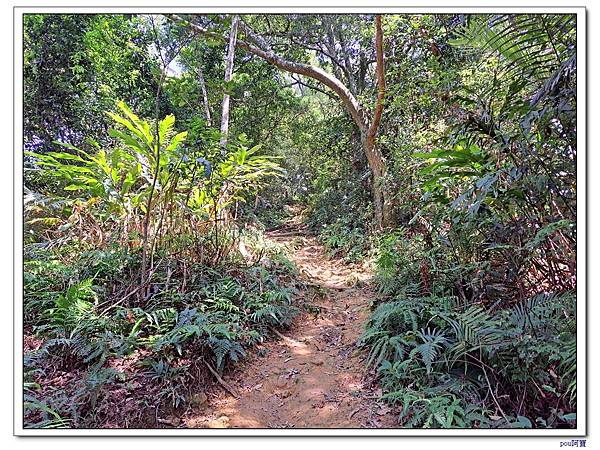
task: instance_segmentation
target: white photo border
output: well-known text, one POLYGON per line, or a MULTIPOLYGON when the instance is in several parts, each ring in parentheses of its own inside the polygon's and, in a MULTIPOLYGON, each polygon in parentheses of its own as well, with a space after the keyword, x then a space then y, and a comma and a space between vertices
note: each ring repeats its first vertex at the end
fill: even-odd
POLYGON ((518 437, 585 437, 588 429, 587 376, 587 272, 587 160, 587 43, 586 10, 584 6, 567 7, 551 6, 516 6, 484 7, 441 4, 426 6, 388 6, 353 6, 226 6, 228 2, 222 1, 223 6, 194 7, 190 6, 76 6, 15 6, 13 10, 13 93, 13 168, 14 174, 13 197, 14 233, 13 248, 13 323, 14 341, 13 400, 14 404, 13 431, 15 436, 262 436, 373 436, 518 437), (457 13, 474 14, 497 13, 540 13, 575 14, 577 18, 577 183, 581 190, 577 194, 577 265, 578 269, 577 296, 577 369, 578 401, 576 429, 357 429, 344 428, 324 429, 309 428, 297 429, 105 429, 29 429, 23 427, 23 169, 23 15, 35 13, 92 14, 96 13, 135 14, 165 13, 169 12, 208 14, 212 13, 275 14, 281 13, 340 14, 365 13, 398 14, 407 13, 414 14, 457 13))

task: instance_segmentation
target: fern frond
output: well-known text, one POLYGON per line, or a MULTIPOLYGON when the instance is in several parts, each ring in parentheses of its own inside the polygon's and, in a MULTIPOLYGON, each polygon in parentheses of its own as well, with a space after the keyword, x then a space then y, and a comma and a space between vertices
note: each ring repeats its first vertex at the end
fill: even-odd
POLYGON ((237 342, 226 339, 211 338, 208 339, 209 345, 215 357, 216 363, 216 370, 222 373, 226 359, 236 362, 242 357, 247 356, 242 346, 237 342))
POLYGON ((432 364, 437 358, 442 347, 442 345, 448 342, 443 330, 437 329, 430 330, 429 328, 426 330, 422 329, 415 334, 424 342, 418 345, 410 352, 409 356, 413 358, 416 354, 420 354, 427 370, 427 373, 431 373, 432 369, 432 364))
POLYGON ((450 43, 468 49, 475 49, 498 55, 501 59, 504 72, 508 78, 515 78, 522 77, 532 80, 543 81, 547 79, 566 61, 574 55, 576 49, 570 43, 576 28, 575 15, 539 14, 511 14, 492 16, 473 16, 466 25, 456 30, 456 38, 450 43))

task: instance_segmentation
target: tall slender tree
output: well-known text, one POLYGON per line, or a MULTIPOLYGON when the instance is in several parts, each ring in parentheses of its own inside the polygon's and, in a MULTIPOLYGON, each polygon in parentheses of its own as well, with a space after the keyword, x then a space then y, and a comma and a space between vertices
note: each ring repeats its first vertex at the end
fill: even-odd
MULTIPOLYGON (((376 141, 377 132, 380 124, 383 111, 385 94, 385 81, 383 39, 381 16, 377 15, 375 19, 375 35, 377 94, 375 108, 372 114, 359 102, 349 87, 333 74, 315 65, 296 62, 283 57, 275 52, 272 47, 263 37, 253 31, 247 24, 240 20, 236 23, 239 30, 244 33, 246 39, 234 39, 235 46, 261 58, 282 70, 314 79, 325 85, 337 95, 358 128, 360 132, 362 147, 373 175, 372 192, 376 226, 381 229, 393 225, 393 211, 391 198, 386 186, 385 178, 387 171, 386 161, 376 141)), ((188 26, 196 33, 215 39, 232 42, 231 35, 227 36, 187 20, 177 15, 171 15, 172 20, 188 26)))
POLYGON ((235 51, 239 18, 236 14, 235 16, 233 16, 229 38, 228 50, 225 56, 226 64, 224 80, 225 84, 225 91, 223 97, 221 123, 221 137, 220 141, 222 154, 226 152, 225 148, 227 143, 229 127, 230 103, 230 96, 228 90, 228 84, 232 79, 234 64, 235 51))
POLYGON ((212 120, 209 102, 208 99, 208 94, 204 77, 204 73, 202 67, 202 61, 200 49, 200 45, 197 45, 198 61, 198 81, 201 93, 205 115, 207 125, 212 127, 212 120))

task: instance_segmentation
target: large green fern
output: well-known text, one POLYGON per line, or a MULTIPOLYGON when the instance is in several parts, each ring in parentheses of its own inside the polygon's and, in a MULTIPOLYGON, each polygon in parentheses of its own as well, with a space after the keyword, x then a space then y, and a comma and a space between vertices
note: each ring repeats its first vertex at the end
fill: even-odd
POLYGON ((507 76, 513 79, 519 77, 539 82, 543 82, 553 75, 564 63, 574 56, 575 48, 572 44, 572 36, 576 31, 576 17, 571 14, 510 14, 490 16, 485 15, 477 16, 470 16, 466 25, 455 30, 457 37, 451 41, 454 45, 469 49, 474 49, 498 55, 501 59, 502 66, 507 76))

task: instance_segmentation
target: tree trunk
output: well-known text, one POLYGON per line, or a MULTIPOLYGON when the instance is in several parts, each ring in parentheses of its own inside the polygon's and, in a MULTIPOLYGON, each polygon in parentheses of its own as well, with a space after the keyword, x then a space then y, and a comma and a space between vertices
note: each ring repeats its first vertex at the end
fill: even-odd
MULTIPOLYGON (((210 106, 208 100, 206 85, 203 74, 201 57, 200 56, 201 52, 198 50, 198 80, 201 93, 203 100, 203 104, 205 112, 205 116, 207 124, 210 128, 212 125, 210 106)), ((200 49, 199 45, 197 49, 200 49)))
POLYGON ((375 144, 375 140, 371 138, 366 133, 361 133, 361 143, 373 176, 372 183, 372 195, 374 211, 374 217, 378 230, 394 227, 393 204, 390 198, 390 194, 387 188, 386 178, 387 174, 387 167, 384 159, 380 151, 375 144))
MULTIPOLYGON (((318 67, 287 60, 276 54, 262 37, 254 33, 250 28, 240 21, 239 25, 247 40, 234 39, 234 45, 262 58, 277 67, 285 71, 309 77, 321 82, 335 92, 359 129, 364 152, 373 175, 373 199, 376 227, 381 229, 393 226, 392 205, 386 187, 386 162, 376 144, 376 136, 383 110, 385 93, 383 44, 383 35, 381 23, 381 16, 377 15, 375 19, 376 30, 375 41, 377 61, 376 69, 378 94, 375 110, 371 121, 369 115, 350 90, 335 76, 318 67)), ((171 15, 172 20, 186 23, 197 33, 217 39, 226 40, 226 37, 195 24, 188 22, 176 15, 171 15)), ((232 41, 230 35, 229 39, 230 45, 232 41)))
POLYGON ((225 85, 226 83, 225 92, 223 97, 221 123, 221 138, 220 142, 223 155, 226 151, 225 148, 227 143, 229 124, 230 102, 230 96, 227 92, 227 83, 231 81, 233 72, 234 59, 237 36, 237 32, 239 19, 237 15, 233 17, 229 39, 228 50, 226 56, 226 66, 224 79, 225 85))
POLYGON ((375 38, 376 56, 377 98, 373 119, 367 131, 361 133, 361 137, 363 148, 373 175, 373 186, 372 184, 375 222, 379 229, 389 228, 393 226, 393 219, 392 214, 393 210, 392 203, 387 187, 387 167, 383 155, 376 145, 376 137, 383 113, 385 94, 385 74, 383 44, 383 35, 381 21, 381 16, 377 15, 375 19, 376 25, 376 34, 375 38))

